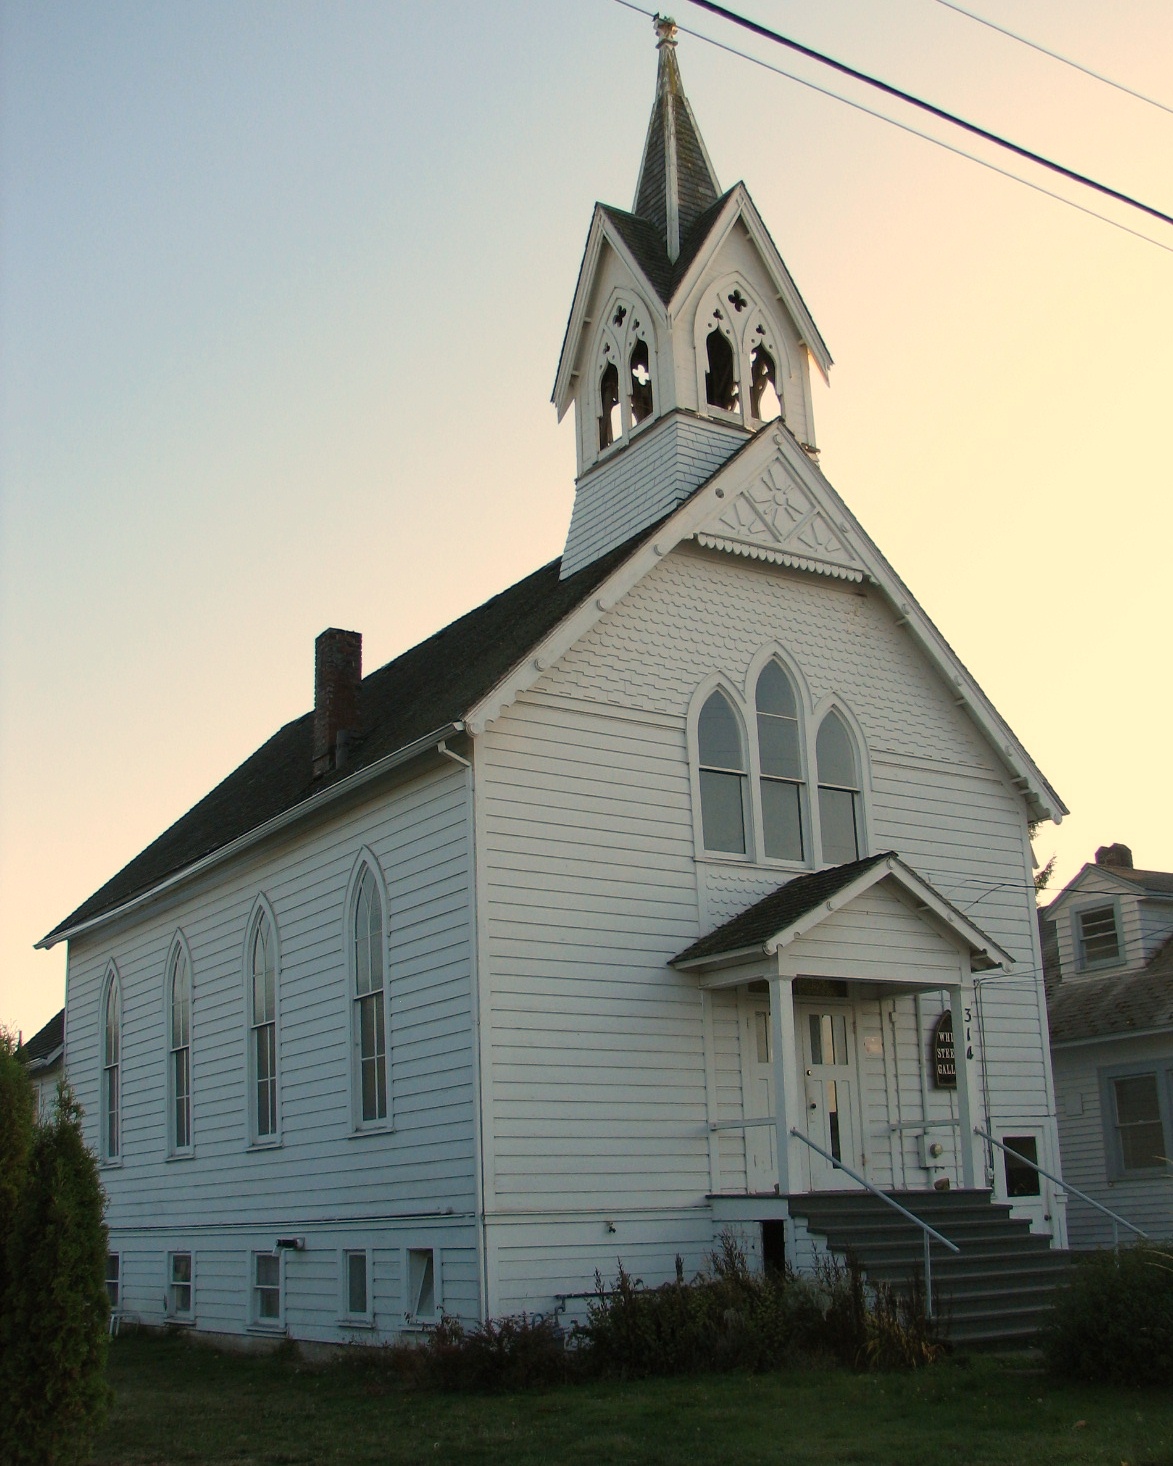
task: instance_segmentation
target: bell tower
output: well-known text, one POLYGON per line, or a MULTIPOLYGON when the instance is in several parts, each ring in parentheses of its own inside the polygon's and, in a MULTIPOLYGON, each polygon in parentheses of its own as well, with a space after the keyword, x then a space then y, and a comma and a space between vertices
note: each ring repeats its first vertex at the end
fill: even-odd
POLYGON ((578 471, 575 504, 562 564, 564 578, 671 512, 763 426, 780 418, 807 451, 814 452, 810 384, 811 360, 826 375, 831 358, 743 183, 722 192, 680 77, 675 22, 659 15, 655 21, 658 58, 656 88, 632 209, 596 204, 558 367, 553 399, 560 418, 574 406, 578 471))

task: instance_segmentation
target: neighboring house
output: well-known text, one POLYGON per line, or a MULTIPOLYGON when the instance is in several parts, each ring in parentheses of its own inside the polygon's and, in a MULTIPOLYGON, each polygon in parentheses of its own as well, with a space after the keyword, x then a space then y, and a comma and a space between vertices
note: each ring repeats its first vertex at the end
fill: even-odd
MULTIPOLYGON (((1094 864, 1086 864, 1040 915, 1043 924, 1052 1056, 1064 1177, 1071 1183, 1158 1239, 1173 1236, 1173 872, 1137 870, 1128 846, 1115 844, 1097 849, 1094 864)), ((1069 1200, 1070 1241, 1073 1248, 1106 1245, 1113 1241, 1111 1220, 1074 1197, 1069 1200)), ((1120 1228, 1122 1242, 1132 1235, 1120 1228)))
MULTIPOLYGON (((364 679, 359 635, 331 629, 317 639, 314 710, 286 726, 43 940, 68 943, 68 1065, 104 1175, 114 1270, 124 1308, 214 1331, 328 1340, 383 1337, 454 1312, 466 1318, 567 1308, 620 1258, 649 1282, 701 1265, 723 1227, 738 1227, 755 1255, 811 1256, 801 1210, 809 1194, 853 1185, 826 1155, 888 1187, 931 1200, 945 1188, 1008 1191, 1004 1168, 973 1127, 1032 1144, 1049 1170, 1058 1163, 1028 824, 1065 811, 1036 765, 816 465, 809 373, 829 369, 829 353, 743 184, 720 189, 679 81, 672 25, 662 21, 657 93, 632 212, 596 206, 554 388, 558 413, 575 412, 579 477, 565 554, 364 679)), ((1043 1247, 1063 1241, 1063 1215, 1045 1186, 1015 1202, 1043 1247)))
POLYGON ((65 1012, 63 1008, 31 1038, 19 1047, 17 1056, 24 1062, 36 1091, 38 1115, 43 1119, 50 1117, 56 1101, 57 1086, 64 1073, 64 1044, 65 1012))

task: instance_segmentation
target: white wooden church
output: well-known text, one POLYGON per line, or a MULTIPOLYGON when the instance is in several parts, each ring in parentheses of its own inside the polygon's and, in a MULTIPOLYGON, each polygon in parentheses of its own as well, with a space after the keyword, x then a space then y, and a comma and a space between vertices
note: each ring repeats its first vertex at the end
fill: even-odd
POLYGON ((618 1259, 649 1283, 701 1265, 723 1228, 737 1228, 753 1258, 804 1264, 835 1239, 816 1208, 836 1193, 869 1198, 859 1179, 927 1206, 1007 1200, 1039 1255, 1064 1242, 1063 1200, 1049 1179, 1003 1163, 1007 1140, 1054 1174, 1059 1166, 1028 824, 1066 812, 1031 758, 819 469, 809 385, 832 364, 826 345, 743 183, 722 190, 680 82, 674 25, 660 21, 655 101, 631 211, 596 205, 553 390, 559 417, 573 408, 578 459, 577 495, 563 555, 365 678, 358 633, 329 629, 318 639, 314 710, 284 728, 42 940, 68 943, 66 1059, 108 1195, 110 1295, 123 1315, 210 1331, 328 1341, 385 1338, 439 1318, 580 1311, 596 1270, 613 1277, 618 1259))

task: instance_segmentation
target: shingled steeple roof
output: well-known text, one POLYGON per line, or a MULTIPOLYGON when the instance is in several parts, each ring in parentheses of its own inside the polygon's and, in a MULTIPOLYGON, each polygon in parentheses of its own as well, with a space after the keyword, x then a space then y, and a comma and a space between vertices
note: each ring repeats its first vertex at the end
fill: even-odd
POLYGON ((667 17, 656 17, 659 59, 656 91, 632 213, 654 226, 669 261, 676 263, 682 244, 699 218, 717 201, 721 191, 682 84, 676 53, 676 24, 667 17))

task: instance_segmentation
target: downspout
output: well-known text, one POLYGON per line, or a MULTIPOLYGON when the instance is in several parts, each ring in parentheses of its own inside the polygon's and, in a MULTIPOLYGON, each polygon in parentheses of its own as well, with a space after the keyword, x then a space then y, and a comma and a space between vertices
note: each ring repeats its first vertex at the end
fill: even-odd
POLYGON ((474 1160, 476 1233, 480 1322, 488 1320, 488 1281, 485 1210, 484 1157, 484 1108, 481 1081, 479 958, 479 931, 477 898, 478 872, 475 806, 475 770, 472 762, 447 747, 446 739, 437 743, 437 752, 466 769, 466 837, 468 850, 470 1013, 474 1101, 476 1113, 473 1131, 475 1156, 474 1160))

